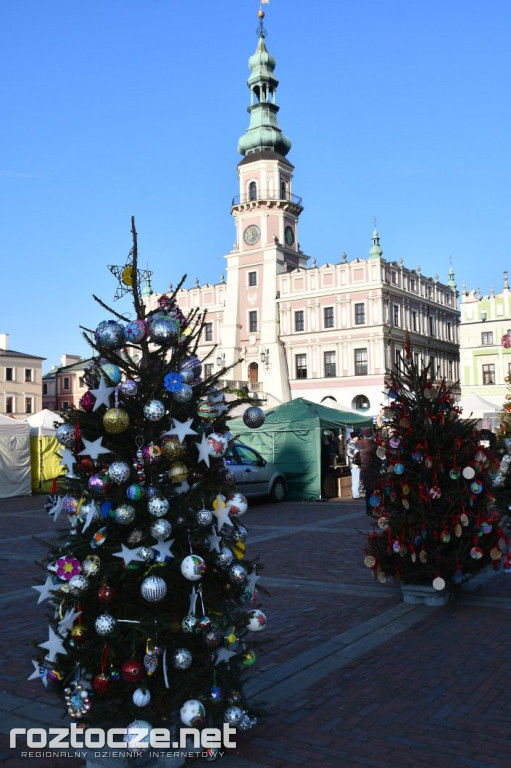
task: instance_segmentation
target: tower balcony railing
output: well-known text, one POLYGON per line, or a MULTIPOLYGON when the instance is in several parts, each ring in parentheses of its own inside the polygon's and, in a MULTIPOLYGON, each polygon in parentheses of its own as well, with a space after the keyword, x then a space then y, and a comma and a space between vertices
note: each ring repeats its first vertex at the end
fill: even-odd
POLYGON ((246 204, 252 202, 269 201, 289 202, 300 207, 302 206, 302 198, 296 195, 289 193, 284 194, 284 195, 276 193, 272 191, 262 191, 258 190, 256 195, 245 194, 233 197, 232 206, 236 206, 242 204, 246 204))

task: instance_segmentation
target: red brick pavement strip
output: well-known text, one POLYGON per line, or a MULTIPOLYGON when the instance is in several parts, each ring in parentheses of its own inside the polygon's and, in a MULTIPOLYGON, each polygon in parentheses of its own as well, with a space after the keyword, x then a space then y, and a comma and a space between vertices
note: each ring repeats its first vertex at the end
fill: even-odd
MULTIPOLYGON (((507 733, 510 719, 507 640, 508 613, 501 601, 509 596, 511 575, 499 573, 467 595, 443 608, 432 609, 412 627, 310 685, 298 695, 274 705, 255 730, 237 737, 238 746, 221 760, 227 766, 265 765, 274 768, 335 765, 383 768, 448 768, 504 768, 510 764, 507 733)), ((272 580, 272 598, 262 597, 269 618, 267 647, 256 664, 261 674, 401 603, 399 590, 393 585, 375 585, 362 563, 363 535, 367 522, 361 504, 343 502, 251 506, 245 520, 250 532, 247 549, 248 557, 260 554, 265 566, 260 584, 272 580), (321 523, 321 530, 302 530, 321 523)), ((32 641, 41 642, 45 632, 44 612, 34 591, 33 600, 13 600, 4 607, 0 638, 4 663, 0 675, 1 690, 44 703, 56 703, 37 681, 25 681, 31 671, 32 641)), ((40 497, 0 501, 0 532, 8 558, 0 568, 8 591, 44 582, 44 576, 31 564, 37 547, 29 540, 16 538, 33 531, 52 531, 40 497)), ((28 763, 41 768, 80 768, 82 761, 68 758, 45 760, 31 758, 28 763)), ((7 768, 27 767, 26 759, 9 758, 7 768)), ((0 751, 10 754, 5 741, 0 741, 0 751)))

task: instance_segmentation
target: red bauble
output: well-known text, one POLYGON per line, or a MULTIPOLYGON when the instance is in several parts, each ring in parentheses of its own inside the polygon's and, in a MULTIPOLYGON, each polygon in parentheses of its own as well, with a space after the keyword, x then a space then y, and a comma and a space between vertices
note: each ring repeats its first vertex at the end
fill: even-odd
POLYGON ((102 585, 98 590, 98 598, 101 603, 106 604, 110 603, 113 600, 115 593, 114 589, 108 585, 102 585))
POLYGON ((90 458, 86 457, 83 457, 79 462, 79 468, 87 472, 93 470, 94 466, 94 462, 90 458))
POLYGON ((104 673, 100 673, 95 675, 92 681, 92 686, 94 691, 99 694, 103 694, 109 689, 111 685, 111 681, 108 675, 104 673))
POLYGON ((124 662, 121 668, 121 676, 125 682, 137 682, 142 677, 143 671, 143 666, 141 662, 135 659, 131 659, 125 662, 124 662))

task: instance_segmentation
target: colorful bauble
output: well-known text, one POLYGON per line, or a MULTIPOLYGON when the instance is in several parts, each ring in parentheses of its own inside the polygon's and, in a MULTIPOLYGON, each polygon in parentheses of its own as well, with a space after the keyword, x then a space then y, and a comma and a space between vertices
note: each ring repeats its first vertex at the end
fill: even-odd
POLYGON ((149 465, 153 465, 158 463, 162 457, 162 449, 157 445, 151 443, 144 446, 142 450, 142 454, 144 462, 149 465))
POLYGON ((201 398, 197 406, 197 416, 202 419, 209 421, 213 421, 219 417, 220 413, 220 409, 219 404, 214 402, 207 398, 201 398))
POLYGON ((142 486, 138 483, 134 483, 127 487, 125 494, 127 498, 132 501, 138 501, 142 499, 144 495, 144 490, 142 486))
POLYGON ((223 639, 222 634, 216 628, 212 628, 205 632, 204 641, 207 647, 212 648, 216 648, 222 643, 223 639))
POLYGON ((144 320, 136 319, 138 320, 130 321, 124 328, 124 337, 127 343, 139 343, 146 337, 148 328, 147 329, 147 324, 144 320))
POLYGON ((97 633, 102 636, 106 636, 110 635, 116 630, 117 622, 114 617, 107 613, 104 613, 97 617, 95 621, 95 629, 97 633))
POLYGON ((142 720, 135 720, 128 725, 124 738, 125 743, 127 748, 137 753, 149 746, 150 734, 152 730, 152 726, 149 722, 142 720), (139 736, 141 730, 145 731, 147 735, 142 738, 139 736))
POLYGON ((159 400, 154 399, 149 401, 145 404, 143 409, 144 417, 148 420, 153 422, 157 422, 161 420, 165 415, 166 410, 164 404, 159 400))
POLYGON ((116 386, 121 380, 122 375, 120 368, 116 365, 112 363, 105 362, 100 364, 100 370, 109 380, 108 384, 116 386))
POLYGON ((93 412, 96 401, 96 398, 91 391, 87 391, 80 399, 79 404, 82 409, 87 412, 93 412))
POLYGON ((108 585, 101 585, 98 590, 98 598, 100 602, 104 604, 108 604, 113 601, 115 594, 114 588, 108 585))
POLYGON ((151 700, 151 694, 149 690, 141 688, 137 688, 133 693, 132 698, 133 703, 138 707, 144 707, 148 705, 151 700))
POLYGON ((172 655, 172 665, 177 669, 184 670, 190 667, 192 662, 192 654, 188 649, 184 648, 177 648, 172 655))
POLYGON ((87 632, 87 628, 82 624, 77 624, 71 629, 70 636, 74 643, 80 644, 84 642, 87 632))
POLYGON ((68 582, 68 586, 69 592, 73 595, 79 595, 83 593, 88 587, 89 583, 86 577, 81 574, 73 575, 68 582))
POLYGON ((70 516, 76 516, 80 502, 78 498, 72 496, 66 495, 63 500, 62 505, 62 511, 66 514, 70 516))
POLYGON ((182 575, 190 581, 196 581, 202 578, 206 571, 206 564, 203 558, 194 554, 192 554, 185 557, 181 563, 180 568, 182 575))
POLYGON ((152 342, 160 345, 166 347, 176 342, 179 338, 180 327, 178 321, 170 316, 164 316, 157 318, 150 324, 149 331, 149 335, 152 342))
POLYGON ((108 475, 110 480, 115 484, 120 485, 128 481, 131 473, 131 468, 126 462, 122 461, 114 461, 108 468, 108 475))
POLYGON ((169 502, 166 498, 158 497, 154 497, 148 501, 147 507, 149 514, 155 517, 159 518, 165 516, 169 509, 169 502))
POLYGON ((183 462, 177 462, 172 464, 167 473, 168 478, 172 483, 179 484, 185 481, 188 476, 188 467, 183 462))
POLYGON ((73 448, 75 444, 76 440, 75 429, 72 425, 68 424, 63 424, 58 427, 56 431, 55 436, 58 442, 68 448, 73 448))
POLYGON ((91 548, 95 549, 103 545, 106 540, 108 533, 108 527, 103 527, 94 533, 90 544, 91 548))
POLYGON ((261 631, 265 628, 267 621, 266 617, 264 613, 258 609, 253 609, 247 613, 245 619, 245 623, 248 630, 256 632, 261 631))
POLYGON ((113 407, 106 411, 103 417, 103 425, 106 431, 112 434, 118 434, 127 430, 129 426, 130 420, 128 413, 124 409, 113 407))
POLYGON ((261 427, 264 423, 265 419, 265 415, 263 410, 256 406, 252 406, 247 408, 244 412, 242 417, 244 424, 248 427, 253 429, 261 427))
POLYGON ((172 530, 172 526, 169 521, 160 519, 153 523, 150 529, 151 536, 157 540, 161 540, 165 541, 170 537, 172 530))
POLYGON ((185 726, 198 727, 205 721, 206 711, 202 703, 196 699, 191 699, 184 702, 184 703, 180 710, 180 717, 181 721, 185 726))
POLYGON ((164 579, 160 576, 150 575, 143 580, 140 587, 141 596, 148 602, 157 602, 163 599, 167 592, 167 585, 164 579))
POLYGON ((142 677, 144 669, 142 664, 139 660, 135 659, 130 659, 122 664, 121 669, 121 676, 124 681, 129 683, 133 682, 137 682, 142 677))
POLYGON ((185 381, 189 383, 195 379, 200 376, 202 369, 202 364, 200 360, 195 356, 191 356, 180 364, 178 370, 183 376, 185 381))
POLYGON ((241 493, 237 492, 228 496, 226 500, 226 508, 229 514, 238 517, 242 515, 247 511, 248 507, 248 503, 246 498, 241 493))
POLYGON ((247 668, 252 667, 255 663, 256 659, 256 655, 254 651, 250 649, 247 649, 241 654, 240 659, 242 666, 247 668))
POLYGON ((94 691, 99 694, 105 694, 111 686, 112 682, 108 674, 103 672, 94 676, 92 680, 92 686, 94 691))
POLYGON ((56 575, 61 579, 68 581, 74 576, 80 574, 80 562, 76 558, 69 556, 59 558, 56 562, 56 575))
POLYGON ((208 455, 214 458, 220 458, 224 456, 228 448, 229 443, 229 439, 227 436, 220 433, 211 433, 207 438, 206 443, 208 455))
POLYGON ((118 524, 123 525, 131 525, 134 521, 136 516, 136 512, 134 507, 126 503, 124 503, 115 508, 113 512, 113 518, 118 524))
POLYGON ((88 483, 88 488, 90 493, 95 496, 100 496, 104 495, 108 492, 109 488, 109 479, 106 473, 99 472, 94 474, 89 478, 88 483))
POLYGON ((181 443, 177 435, 166 435, 160 440, 162 455, 171 460, 176 460, 184 456, 187 451, 186 445, 181 443))
POLYGON ((172 396, 175 401, 180 403, 184 403, 188 402, 192 399, 193 395, 193 391, 192 387, 188 384, 184 382, 181 386, 179 390, 172 392, 172 396))
POLYGON ((125 341, 124 332, 124 328, 117 322, 113 320, 106 320, 99 324, 94 333, 94 338, 96 345, 110 349, 117 349, 123 346, 125 341))
POLYGON ((137 383, 134 380, 128 379, 120 383, 118 388, 120 393, 123 397, 128 398, 134 397, 137 393, 138 387, 137 383))

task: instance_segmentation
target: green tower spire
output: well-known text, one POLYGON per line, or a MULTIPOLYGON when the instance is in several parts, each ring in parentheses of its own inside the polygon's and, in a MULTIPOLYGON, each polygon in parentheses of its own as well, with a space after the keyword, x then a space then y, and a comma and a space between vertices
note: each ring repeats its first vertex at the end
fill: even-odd
POLYGON ((369 254, 370 259, 381 259, 383 252, 380 246, 380 240, 378 232, 376 227, 373 232, 372 239, 372 245, 369 254))
POLYGON ((288 153, 291 147, 291 140, 283 135, 278 125, 277 114, 279 108, 276 103, 276 90, 279 82, 274 75, 274 71, 276 64, 275 58, 269 54, 265 42, 266 33, 263 24, 264 13, 261 9, 258 14, 260 21, 258 31, 259 40, 255 53, 249 60, 249 66, 251 74, 247 82, 250 92, 250 105, 247 110, 250 116, 249 126, 245 134, 238 141, 238 152, 243 155, 263 150, 272 151, 284 156, 288 153))
POLYGON ((447 284, 453 291, 456 291, 457 287, 454 277, 454 271, 452 267, 452 265, 449 269, 448 273, 449 277, 447 284))

